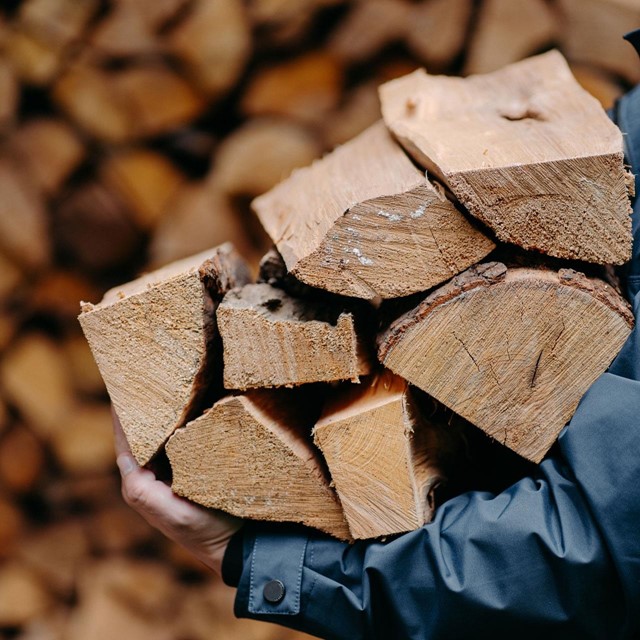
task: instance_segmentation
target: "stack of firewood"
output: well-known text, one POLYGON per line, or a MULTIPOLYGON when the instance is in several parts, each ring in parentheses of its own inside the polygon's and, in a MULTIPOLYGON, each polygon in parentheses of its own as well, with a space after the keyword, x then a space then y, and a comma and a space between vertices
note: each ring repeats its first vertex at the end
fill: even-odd
MULTIPOLYGON (((640 76, 636 54, 619 36, 638 25, 640 10, 623 0, 213 0, 9 0, 0 6, 0 558, 0 635, 29 639, 145 637, 207 639, 295 637, 266 625, 234 627, 227 592, 209 578, 123 506, 114 469, 108 397, 76 319, 79 300, 98 301, 106 289, 168 263, 231 240, 255 272, 261 256, 285 229, 266 211, 260 226, 248 203, 312 160, 353 138, 379 119, 378 85, 425 65, 431 73, 463 74, 487 72, 555 45, 566 55, 576 78, 607 106, 640 76), (109 572, 116 555, 121 579, 109 572)), ((373 279, 343 268, 349 300, 320 296, 298 283, 330 272, 309 246, 297 246, 293 255, 280 247, 286 266, 274 256, 264 264, 262 281, 277 289, 264 309, 291 306, 280 290, 297 299, 310 297, 330 340, 345 340, 352 326, 372 352, 346 363, 349 378, 362 377, 360 386, 321 382, 277 391, 277 403, 306 402, 308 428, 325 412, 315 436, 328 460, 337 446, 327 393, 338 410, 340 394, 388 391, 387 412, 399 412, 414 429, 414 403, 451 453, 429 477, 459 478, 461 468, 447 464, 465 450, 476 451, 505 453, 412 387, 405 394, 406 379, 420 387, 424 384, 398 368, 399 377, 363 373, 378 360, 372 337, 393 318, 415 307, 424 295, 391 289, 407 282, 404 265, 412 236, 404 236, 387 277, 375 277, 379 289, 371 302, 353 303, 373 279), (451 443, 441 423, 462 431, 451 443)), ((388 196, 431 199, 430 216, 440 207, 441 189, 421 183, 407 170, 407 184, 388 196)), ((343 149, 346 163, 372 145, 386 145, 377 128, 343 149)), ((348 246, 351 231, 331 218, 334 238, 316 236, 323 248, 348 246)), ((241 406, 222 407, 221 411, 248 411, 267 402, 261 391, 249 390, 241 406)), ((353 447, 369 460, 371 451, 392 444, 371 434, 353 447)), ((374 250, 341 258, 372 273, 374 250)), ((246 314, 244 300, 229 298, 230 328, 246 314)), ((201 410, 213 405, 225 383, 219 370, 201 410)), ((521 258, 512 253, 475 259, 501 262, 511 269, 521 258)), ((449 191, 448 165, 429 169, 449 191)), ((493 240, 493 235, 465 214, 459 220, 493 240)), ((467 248, 469 261, 482 250, 473 241, 467 248)), ((413 291, 440 286, 423 278, 413 291)), ((383 243, 380 236, 371 236, 368 247, 383 243)), ((395 230, 392 219, 375 217, 395 230)), ((314 490, 324 491, 320 478, 314 490)))

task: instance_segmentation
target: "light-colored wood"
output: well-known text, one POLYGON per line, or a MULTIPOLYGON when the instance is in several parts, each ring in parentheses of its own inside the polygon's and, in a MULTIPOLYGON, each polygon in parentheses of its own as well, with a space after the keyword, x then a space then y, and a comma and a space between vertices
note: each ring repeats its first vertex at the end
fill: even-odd
POLYGON ((111 72, 86 65, 76 65, 56 82, 52 95, 58 104, 83 130, 103 141, 113 143, 125 142, 166 133, 190 122, 200 114, 206 105, 205 101, 182 77, 168 67, 160 65, 138 65, 111 72))
POLYGON ((21 563, 15 561, 11 561, 0 566, 0 627, 19 627, 36 617, 46 612, 52 605, 52 599, 45 587, 34 572, 21 563))
POLYGON ((312 123, 320 123, 327 113, 337 106, 342 88, 343 79, 341 65, 328 53, 315 51, 294 58, 276 65, 266 67, 258 72, 248 86, 241 100, 241 110, 248 116, 276 115, 312 123))
POLYGON ((149 544, 158 534, 139 514, 122 502, 111 506, 107 506, 94 512, 87 523, 87 532, 93 549, 102 554, 121 554, 149 544))
POLYGON ((567 269, 557 272, 541 269, 516 268, 508 269, 501 263, 488 263, 470 269, 431 294, 417 307, 396 321, 381 338, 379 356, 382 363, 447 406, 520 455, 535 462, 540 461, 575 410, 582 395, 611 362, 630 333, 633 317, 626 302, 607 284, 567 269))
POLYGON ((494 244, 467 220, 446 197, 442 189, 431 183, 412 163, 379 122, 352 141, 304 169, 294 172, 292 176, 268 193, 254 200, 253 205, 264 227, 282 255, 289 270, 299 279, 307 284, 339 294, 369 299, 398 297, 425 290, 449 278, 482 259, 494 248, 494 244))
POLYGON ((434 67, 440 69, 451 63, 460 52, 465 42, 467 31, 473 8, 473 0, 430 0, 426 2, 416 3, 408 21, 408 29, 406 39, 408 46, 415 56, 430 68, 434 67))
POLYGON ((227 136, 216 151, 215 164, 212 177, 216 184, 226 193, 254 197, 264 193, 289 176, 294 169, 309 164, 321 154, 321 148, 316 137, 306 126, 286 120, 265 118, 257 118, 249 121, 227 136))
POLYGON ((149 247, 150 265, 154 268, 205 250, 228 241, 233 243, 244 257, 250 255, 252 248, 244 226, 243 221, 220 188, 210 180, 196 182, 188 182, 180 189, 156 227, 149 247))
POLYGON ((580 87, 573 77, 564 58, 556 50, 509 66, 499 71, 466 79, 431 76, 421 70, 381 87, 382 112, 388 126, 419 163, 440 177, 468 210, 493 229, 500 240, 559 257, 602 263, 621 264, 629 258, 631 249, 630 206, 627 192, 629 177, 624 168, 621 132, 609 119, 596 100, 580 87))
POLYGON ((175 433, 167 443, 166 448, 173 472, 172 488, 176 493, 205 506, 220 509, 238 516, 264 520, 296 522, 317 528, 342 539, 350 537, 339 502, 330 486, 319 454, 310 442, 310 433, 314 415, 307 402, 297 405, 291 393, 259 391, 242 396, 231 396, 219 401, 207 412, 175 433))
POLYGON ((405 380, 387 372, 382 372, 358 386, 349 388, 329 399, 314 429, 314 440, 326 460, 352 535, 356 539, 372 538, 414 530, 432 519, 434 510, 433 490, 444 478, 438 459, 439 440, 436 428, 423 419, 405 380))
POLYGON ((559 20, 548 3, 544 0, 485 0, 480 9, 467 53, 464 69, 465 75, 491 72, 539 51, 545 46, 553 43, 556 38, 559 25, 559 20))
POLYGON ((195 5, 187 17, 168 37, 168 47, 184 63, 186 70, 200 89, 210 97, 218 97, 230 89, 237 81, 245 66, 251 50, 251 35, 250 26, 241 0, 195 0, 195 5))
POLYGON ((105 473, 111 470, 115 463, 112 421, 109 406, 103 403, 84 403, 76 406, 65 422, 65 427, 54 432, 51 442, 51 447, 54 455, 62 470, 69 475, 87 475, 105 473))
POLYGON ((633 47, 622 39, 623 35, 640 27, 640 4, 635 0, 559 0, 559 8, 563 11, 564 18, 560 32, 561 48, 570 60, 592 64, 596 67, 617 74, 629 82, 634 84, 640 81, 640 67, 638 56, 633 47))
POLYGON ((215 343, 216 333, 214 315, 218 301, 227 290, 245 283, 248 278, 246 267, 231 245, 222 246, 174 263, 106 293, 100 304, 83 303, 79 320, 102 375, 134 456, 142 466, 153 457, 169 435, 199 410, 206 396, 214 391, 211 387, 214 374, 216 353, 215 343))
POLYGON ((96 299, 101 295, 101 289, 92 282, 89 277, 72 271, 54 269, 48 270, 32 284, 29 299, 26 304, 31 313, 39 314, 54 317, 64 322, 72 321, 74 325, 77 314, 79 300, 96 299))
POLYGON ((43 203, 37 192, 14 164, 6 158, 0 156, 0 251, 15 262, 29 268, 38 268, 44 266, 49 260, 50 248, 49 244, 47 214, 43 203))
POLYGON ((339 23, 329 38, 327 45, 330 52, 347 64, 361 63, 373 57, 381 51, 388 45, 403 38, 408 27, 411 5, 404 0, 371 0, 356 3, 344 20, 339 23))
POLYGON ((622 96, 624 90, 621 83, 616 81, 615 77, 608 73, 602 71, 591 65, 576 63, 570 65, 572 73, 581 86, 599 101, 604 109, 610 109, 618 98, 622 96))
POLYGON ((23 493, 34 489, 44 470, 45 464, 45 452, 41 442, 31 431, 22 425, 18 425, 0 438, 0 480, 4 487, 15 493, 23 493))
POLYGON ((164 156, 151 150, 139 148, 113 154, 102 163, 99 170, 102 180, 109 188, 114 190, 132 213, 138 226, 146 230, 153 229, 186 180, 183 174, 164 156))
POLYGON ((10 128, 14 123, 18 106, 19 92, 19 87, 13 69, 6 59, 0 60, 0 131, 10 128))
POLYGON ((88 540, 84 524, 78 520, 68 520, 59 524, 51 524, 23 540, 19 548, 17 555, 24 564, 37 573, 41 580, 54 592, 64 597, 70 597, 74 592, 78 573, 81 567, 88 559, 90 551, 88 540))
POLYGON ((370 366, 364 346, 357 337, 353 314, 291 297, 283 291, 267 284, 252 284, 228 293, 217 310, 217 323, 223 343, 224 375, 224 388, 241 390, 270 387, 293 386, 310 383, 343 380, 359 381, 359 376, 368 374, 370 366))
MULTIPOLYGON (((79 334, 74 334, 65 338, 62 343, 62 347, 69 370, 73 387, 77 394, 92 397, 99 397, 104 395, 106 391, 103 379, 93 357, 89 346, 85 338, 79 334)), ((85 296, 79 299, 87 299, 85 296)))
POLYGON ((20 5, 17 18, 7 38, 6 50, 20 78, 28 84, 45 85, 52 81, 65 64, 71 48, 78 45, 88 24, 99 8, 99 0, 28 0, 20 5))
POLYGON ((49 337, 41 333, 23 333, 5 354, 0 364, 0 380, 7 401, 14 406, 25 421, 37 434, 45 440, 49 439, 56 430, 64 427, 64 422, 74 404, 75 399, 62 353, 60 347, 49 337))
POLYGON ((14 554, 14 548, 22 536, 25 525, 23 514, 12 501, 0 493, 0 559, 4 559, 14 554))
POLYGON ((15 157, 25 169, 35 184, 47 195, 56 195, 65 180, 78 166, 85 156, 84 146, 74 130, 60 119, 48 118, 37 118, 27 122, 16 131, 10 140, 10 148, 15 157))

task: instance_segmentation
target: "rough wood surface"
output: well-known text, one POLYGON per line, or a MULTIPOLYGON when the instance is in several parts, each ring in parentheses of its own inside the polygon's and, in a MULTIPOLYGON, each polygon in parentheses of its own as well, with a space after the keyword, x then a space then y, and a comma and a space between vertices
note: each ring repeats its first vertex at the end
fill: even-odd
POLYGON ((308 383, 344 380, 359 381, 359 376, 368 374, 370 366, 366 351, 357 336, 353 314, 307 302, 291 297, 283 291, 267 284, 255 284, 227 293, 217 311, 217 323, 223 342, 224 388, 243 390, 247 389, 299 385, 308 383))
POLYGON ((465 74, 487 73, 519 60, 540 50, 544 47, 554 42, 558 28, 559 20, 548 3, 544 0, 484 0, 479 12, 468 50, 464 70, 465 74))
POLYGON ((493 229, 500 240, 559 257, 602 263, 621 264, 629 258, 631 249, 630 210, 620 131, 607 117, 596 100, 579 87, 562 56, 554 51, 512 65, 494 73, 465 79, 433 76, 420 71, 381 86, 382 109, 386 123, 418 162, 443 179, 468 210, 493 229))
POLYGON ((246 395, 229 397, 219 401, 203 415, 176 432, 167 443, 166 448, 173 472, 173 491, 208 507, 217 508, 242 517, 265 520, 297 522, 317 528, 342 539, 350 537, 339 502, 330 486, 321 458, 310 442, 310 433, 314 417, 308 406, 298 406, 289 393, 252 392, 246 395))
POLYGON ((482 259, 494 248, 494 244, 470 223, 445 196, 441 189, 430 183, 406 156, 379 122, 352 141, 304 169, 294 172, 291 177, 266 194, 254 200, 253 206, 266 230, 282 255, 290 272, 307 284, 339 294, 369 299, 399 297, 427 289, 449 278, 482 259))
POLYGON ((438 461, 438 435, 436 430, 422 418, 405 380, 385 371, 357 387, 350 388, 331 397, 314 429, 314 440, 326 460, 352 535, 356 539, 370 538, 410 531, 421 526, 432 519, 434 507, 433 491, 443 477, 438 461))
POLYGON ((544 269, 506 268, 502 263, 487 263, 470 269, 428 296, 423 303, 396 321, 380 339, 379 359, 385 366, 425 391, 505 445, 527 459, 539 462, 573 414, 582 395, 611 362, 630 333, 633 317, 626 302, 607 284, 567 269, 556 272, 544 269))
POLYGON ((632 46, 623 40, 622 36, 640 26, 640 4, 634 0, 559 0, 559 6, 565 16, 560 31, 562 49, 571 60, 589 63, 620 76, 632 84, 640 81, 640 67, 637 54, 632 46))
POLYGON ((225 292, 246 282, 248 278, 245 265, 229 244, 177 262, 106 293, 100 304, 83 303, 79 319, 102 375, 134 456, 141 465, 146 464, 173 431, 191 418, 211 389, 216 343, 214 313, 217 304, 225 292))

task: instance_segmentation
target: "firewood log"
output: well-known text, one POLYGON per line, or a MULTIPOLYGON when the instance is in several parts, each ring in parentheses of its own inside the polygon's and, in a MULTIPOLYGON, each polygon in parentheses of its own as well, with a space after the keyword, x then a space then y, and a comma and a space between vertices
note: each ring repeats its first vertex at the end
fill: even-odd
POLYGON ((637 27, 640 22, 640 7, 635 2, 627 0, 559 0, 559 5, 564 17, 560 31, 562 50, 570 60, 588 63, 618 75, 631 83, 640 82, 640 67, 637 54, 631 45, 622 39, 623 35, 637 27))
POLYGON ((622 135, 595 100, 576 83, 563 57, 554 51, 508 66, 498 72, 464 79, 429 76, 422 70, 381 87, 382 112, 388 126, 419 163, 440 177, 468 210, 494 230, 500 240, 559 257, 606 264, 621 264, 629 258, 631 248, 629 191, 630 179, 623 166, 622 135))
POLYGON ((18 627, 48 610, 52 605, 52 599, 45 586, 35 573, 23 564, 16 561, 10 561, 0 566, 0 628, 13 627, 18 627))
POLYGON ((314 413, 308 402, 298 405, 289 393, 261 391, 222 399, 201 416, 174 434, 167 443, 166 448, 173 472, 172 488, 176 493, 205 506, 220 509, 241 517, 265 520, 297 522, 317 528, 342 539, 351 537, 339 503, 331 487, 319 454, 309 442, 314 413))
POLYGON ((98 305, 83 303, 79 320, 94 355, 135 458, 143 466, 153 457, 169 435, 202 408, 201 404, 215 392, 215 358, 218 351, 214 315, 217 304, 227 290, 245 283, 248 278, 246 266, 230 245, 222 246, 172 264, 108 292, 98 305))
POLYGON ((23 515, 20 509, 4 495, 0 492, 0 559, 4 560, 7 557, 14 554, 14 550, 22 535, 25 528, 25 524, 23 515))
POLYGON ((558 18, 545 0, 521 0, 517 2, 510 0, 485 0, 481 7, 469 45, 464 70, 465 75, 491 72, 517 61, 540 50, 555 41, 558 29, 558 18))
POLYGON ((541 460, 573 413, 582 395, 611 362, 630 333, 633 317, 626 302, 610 286, 566 268, 558 272, 542 269, 510 268, 495 262, 473 267, 432 293, 417 307, 396 321, 380 338, 379 359, 385 366, 426 392, 523 457, 535 462, 541 460))
POLYGON ((441 189, 427 180, 395 143, 382 125, 378 123, 350 142, 306 168, 295 172, 290 178, 254 201, 253 205, 264 227, 282 255, 289 270, 306 284, 340 294, 368 299, 398 297, 425 290, 444 281, 480 260, 494 248, 493 242, 467 220, 446 197, 441 189))
POLYGON ((11 66, 6 60, 2 59, 0 62, 0 131, 8 130, 14 123, 18 106, 19 88, 15 74, 11 66))
POLYGON ((39 314, 44 317, 51 317, 62 322, 75 320, 77 316, 78 300, 97 299, 101 291, 88 277, 73 272, 55 269, 51 269, 38 278, 32 285, 29 298, 25 305, 31 314, 39 314))
POLYGON ((63 340, 62 346, 73 387, 77 395, 96 398, 103 396, 106 392, 105 386, 86 339, 82 335, 73 333, 63 340))
POLYGON ((424 419, 406 381, 388 372, 383 372, 360 385, 348 388, 330 397, 314 429, 314 440, 326 460, 352 535, 356 539, 378 537, 416 529, 432 519, 434 510, 434 489, 441 482, 444 473, 439 460, 440 436, 439 429, 424 419))
POLYGON ((22 425, 17 425, 0 439, 0 480, 5 487, 16 494, 26 493, 35 488, 43 473, 45 465, 45 453, 41 441, 27 428, 22 425))
POLYGON ((333 309, 291 297, 283 291, 267 284, 253 284, 227 293, 217 311, 217 324, 223 341, 224 385, 226 389, 244 390, 248 389, 300 385, 309 383, 345 380, 359 381, 359 376, 368 374, 370 366, 365 346, 357 336, 354 315, 337 307, 333 309))
POLYGON ((23 281, 24 275, 21 269, 11 260, 6 257, 0 252, 0 299, 8 299, 23 281))
POLYGON ((618 98, 621 97, 624 91, 621 83, 617 81, 615 77, 608 73, 602 71, 591 65, 576 63, 570 65, 572 73, 581 86, 599 101, 604 109, 610 109, 618 98))

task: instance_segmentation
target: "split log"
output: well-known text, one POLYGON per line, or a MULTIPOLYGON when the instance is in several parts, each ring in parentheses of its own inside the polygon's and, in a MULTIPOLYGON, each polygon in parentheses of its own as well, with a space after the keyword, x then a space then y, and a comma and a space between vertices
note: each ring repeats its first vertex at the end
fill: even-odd
POLYGON ((7 40, 6 50, 21 79, 28 84, 43 85, 47 84, 59 73, 67 59, 70 49, 80 41, 88 24, 99 8, 100 0, 84 0, 80 2, 73 0, 29 0, 21 4, 16 22, 7 40))
POLYGON ((44 470, 45 464, 45 453, 40 440, 28 429, 22 425, 18 425, 2 437, 0 441, 0 480, 6 489, 19 494, 29 492, 36 486, 44 470))
POLYGON ((296 168, 308 165, 321 154, 321 148, 316 138, 306 126, 285 120, 260 118, 251 120, 234 131, 224 139, 217 150, 212 177, 216 185, 228 194, 254 197, 266 192, 288 176, 296 168))
POLYGON ((0 131, 11 128, 15 120, 18 106, 19 94, 19 87, 13 70, 10 64, 5 60, 0 60, 0 131))
POLYGON ((47 227, 47 215, 43 201, 15 165, 6 158, 0 157, 0 250, 17 263, 31 269, 44 266, 49 260, 50 250, 47 227))
POLYGON ((169 68, 161 65, 139 65, 109 72, 95 67, 77 64, 56 82, 52 97, 77 125, 91 135, 104 142, 119 143, 165 134, 190 122, 202 112, 206 105, 204 99, 180 76, 169 68))
POLYGON ((155 229, 149 249, 150 265, 155 268, 173 261, 178 260, 226 242, 232 242, 243 256, 251 255, 252 247, 240 217, 220 188, 209 179, 195 183, 188 182, 181 188, 155 229))
POLYGON ((10 148, 12 153, 17 160, 25 169, 35 184, 48 196, 56 195, 66 179, 78 166, 85 156, 84 146, 73 129, 61 120, 50 118, 37 118, 29 121, 19 128, 10 139, 10 148))
POLYGON ((13 561, 0 566, 0 628, 13 627, 20 627, 32 619, 46 612, 53 604, 52 599, 45 587, 34 572, 20 563, 13 561))
POLYGON ((132 213, 138 226, 145 230, 153 229, 186 180, 184 176, 172 163, 159 153, 144 149, 132 149, 111 155, 100 165, 99 174, 103 183, 115 192, 132 213))
POLYGON ((251 31, 243 5, 240 0, 196 0, 195 5, 187 17, 168 36, 168 46, 171 52, 182 61, 188 73, 202 92, 211 97, 219 97, 229 90, 235 84, 243 70, 251 52, 251 31))
POLYGON ((31 313, 54 318, 63 322, 77 319, 78 300, 96 299, 100 295, 101 291, 93 282, 86 277, 72 272, 53 269, 45 273, 32 285, 29 298, 26 302, 25 306, 31 313))
POLYGON ((353 314, 309 303, 289 296, 285 292, 267 284, 255 284, 227 293, 217 311, 217 323, 223 343, 224 388, 237 390, 300 385, 309 383, 345 380, 358 381, 360 375, 366 375, 370 368, 365 347, 357 336, 353 314))
POLYGON ((16 318, 11 314, 7 312, 0 307, 0 351, 4 351, 10 343, 16 332, 16 318))
POLYGON ((289 270, 299 279, 307 284, 339 294, 369 299, 398 297, 425 290, 449 278, 482 259, 494 248, 494 244, 469 222, 446 197, 441 189, 428 181, 390 137, 382 123, 378 123, 350 142, 306 168, 298 171, 271 191, 255 200, 253 205, 264 227, 282 255, 289 270))
POLYGON ((12 261, 8 259, 0 252, 0 299, 5 300, 11 297, 11 296, 22 282, 24 277, 22 270, 12 261))
POLYGON ((341 66, 331 55, 321 52, 311 52, 274 66, 270 66, 258 72, 249 85, 241 100, 241 111, 248 116, 281 116, 309 123, 320 123, 327 113, 336 107, 339 101, 343 82, 341 66))
POLYGON ((331 397, 314 429, 314 440, 326 460, 352 535, 356 539, 371 538, 414 530, 432 519, 434 510, 434 488, 444 479, 439 459, 440 439, 437 427, 424 420, 406 381, 386 371, 357 387, 352 387, 331 397))
POLYGON ((83 302, 80 323, 89 343, 134 456, 142 466, 153 457, 169 435, 193 416, 213 392, 214 360, 217 350, 214 314, 217 304, 227 290, 245 283, 248 279, 245 265, 229 244, 177 262, 106 293, 101 303, 94 305, 83 302))
POLYGON ((557 34, 558 18, 545 0, 521 0, 517 2, 510 0, 485 0, 480 9, 476 24, 469 45, 464 71, 465 75, 491 72, 517 61, 540 50, 554 41, 557 34))
MULTIPOLYGON (((75 392, 79 395, 97 398, 105 395, 106 391, 103 379, 92 355, 89 345, 82 335, 74 334, 64 339, 62 347, 69 370, 69 374, 75 392)), ((76 300, 76 316, 77 312, 77 298, 76 300)), ((85 296, 78 299, 87 299, 85 296)))
POLYGON ((75 401, 68 374, 60 348, 51 338, 39 333, 28 333, 22 335, 5 354, 0 366, 0 379, 6 398, 19 412, 25 421, 40 436, 45 440, 49 439, 56 430, 62 427, 75 401))
POLYGON ((633 84, 640 82, 640 67, 637 54, 632 46, 623 40, 622 36, 640 25, 640 6, 632 0, 559 0, 559 6, 565 17, 560 31, 562 51, 573 61, 589 63, 618 75, 633 84))
POLYGON ((336 28, 332 33, 327 43, 328 51, 347 64, 354 64, 364 62, 372 58, 390 44, 400 40, 404 37, 409 21, 411 5, 403 0, 368 0, 370 1, 356 3, 347 16, 336 28))
POLYGON ((378 358, 385 366, 423 390, 520 455, 534 462, 540 461, 574 412, 582 395, 611 362, 630 333, 633 317, 626 302, 610 287, 603 282, 564 268, 558 272, 543 269, 507 268, 502 263, 487 263, 468 270, 428 296, 423 303, 395 322, 382 337, 378 358))
POLYGON ((23 514, 15 505, 0 493, 0 559, 4 560, 7 556, 13 556, 14 548, 22 536, 25 526, 23 514))
POLYGON ((596 68, 590 65, 574 63, 570 65, 572 73, 580 85, 599 101, 604 109, 608 109, 612 108, 616 100, 621 97, 624 92, 622 85, 618 82, 611 75, 596 68))
POLYGON ((630 179, 623 166, 622 135, 593 98, 577 84, 562 56, 554 51, 512 65, 494 73, 465 79, 429 76, 422 70, 381 87, 382 110, 386 123, 419 163, 440 177, 468 210, 494 230, 500 240, 559 257, 606 264, 621 264, 631 256, 629 187, 630 179))
POLYGON ((110 471, 115 465, 112 420, 109 406, 103 403, 83 403, 76 407, 65 421, 64 428, 55 431, 51 440, 51 447, 56 460, 67 475, 73 476, 105 473, 110 471))
POLYGON ((416 3, 408 20, 407 45, 416 57, 431 68, 442 69, 451 63, 461 51, 465 42, 467 32, 473 9, 473 0, 430 0, 426 2, 416 3))
POLYGON ((91 547, 101 555, 110 554, 119 554, 149 545, 157 533, 151 527, 137 512, 121 502, 112 506, 107 506, 94 512, 87 523, 87 529, 91 547))
POLYGON ((165 446, 173 471, 173 491, 202 505, 223 510, 237 516, 263 520, 296 522, 316 528, 342 539, 350 537, 339 502, 331 488, 320 456, 309 441, 314 416, 307 403, 297 405, 289 392, 253 392, 246 395, 223 398, 201 416, 173 434, 165 446))

